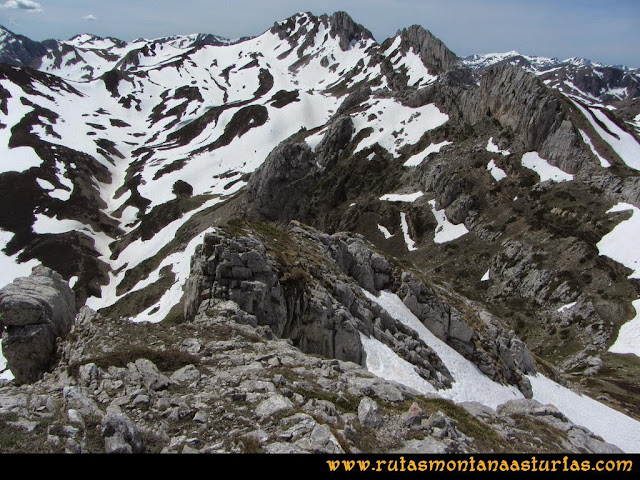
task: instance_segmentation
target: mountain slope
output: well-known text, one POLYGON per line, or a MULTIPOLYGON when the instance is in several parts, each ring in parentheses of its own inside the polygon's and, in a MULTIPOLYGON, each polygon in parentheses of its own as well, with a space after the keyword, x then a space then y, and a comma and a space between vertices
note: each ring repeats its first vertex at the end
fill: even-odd
POLYGON ((57 46, 35 63, 40 70, 0 65, 0 135, 4 143, 0 174, 1 285, 28 274, 38 262, 54 270, 72 285, 78 306, 85 304, 107 317, 166 323, 192 320, 206 302, 235 301, 242 312, 303 351, 349 361, 374 369, 366 360, 391 354, 371 341, 378 322, 403 334, 385 344, 405 360, 418 366, 418 376, 439 392, 453 380, 436 349, 400 326, 407 316, 394 317, 373 304, 395 294, 435 337, 504 394, 537 398, 535 388, 554 390, 534 375, 537 370, 562 381, 584 380, 580 387, 633 417, 640 418, 633 378, 639 367, 636 357, 608 352, 625 323, 635 316, 633 304, 640 296, 635 269, 640 258, 635 250, 620 256, 615 248, 640 204, 640 142, 630 115, 637 106, 633 72, 607 74, 603 67, 570 62, 556 63, 514 55, 461 60, 422 26, 408 27, 380 44, 344 12, 330 16, 295 15, 256 37, 230 41, 213 36, 183 36, 130 42, 81 35, 57 46), (248 260, 267 249, 278 268, 256 272, 248 260), (585 87, 575 79, 599 74, 609 87, 585 87), (353 232, 374 245, 363 250, 337 232, 353 232), (349 325, 343 352, 333 343, 341 322, 349 325), (302 222, 325 233, 303 233, 306 226, 287 234, 290 221, 302 222), (224 230, 224 242, 209 251, 208 242, 224 230), (329 279, 339 271, 350 277, 337 286, 329 279), (625 84, 625 99, 611 92, 625 84), (407 348, 402 335, 415 338, 407 348))

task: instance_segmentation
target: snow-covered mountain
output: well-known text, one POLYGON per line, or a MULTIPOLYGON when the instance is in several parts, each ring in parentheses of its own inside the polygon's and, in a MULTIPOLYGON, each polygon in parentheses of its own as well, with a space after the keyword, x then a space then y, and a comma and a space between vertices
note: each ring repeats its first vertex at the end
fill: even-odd
POLYGON ((540 77, 545 84, 558 89, 568 95, 576 96, 584 101, 610 103, 640 97, 640 71, 619 65, 609 66, 586 59, 576 57, 563 60, 534 56, 523 55, 516 51, 478 55, 473 55, 463 58, 464 63, 472 69, 479 70, 494 65, 509 64, 519 66, 540 77))
MULTIPOLYGON (((129 42, 85 34, 51 44, 28 68, 0 63, 0 287, 42 265, 56 271, 74 290, 76 307, 86 305, 108 318, 167 325, 229 316, 286 338, 305 352, 357 363, 382 377, 403 378, 405 385, 459 402, 478 401, 491 410, 511 398, 558 399, 572 422, 588 421, 567 405, 590 405, 607 421, 585 425, 615 444, 612 425, 627 429, 629 442, 638 438, 637 363, 635 306, 640 294, 635 278, 640 255, 629 239, 638 232, 636 209, 640 208, 638 72, 581 61, 531 58, 513 52, 460 59, 426 29, 413 25, 381 43, 343 12, 319 17, 303 12, 278 23, 258 37, 230 40, 212 35, 187 35, 129 42), (567 383, 580 379, 581 389, 627 415, 562 389, 541 373, 567 383)), ((93 357, 76 345, 66 350, 66 362, 111 358, 107 341, 93 357)), ((74 338, 98 335, 85 322, 74 338)))

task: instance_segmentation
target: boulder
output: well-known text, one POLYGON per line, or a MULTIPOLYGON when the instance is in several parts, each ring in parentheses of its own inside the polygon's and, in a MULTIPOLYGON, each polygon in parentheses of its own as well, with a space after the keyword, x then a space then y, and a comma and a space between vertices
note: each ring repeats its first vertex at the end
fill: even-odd
POLYGON ((3 351, 8 365, 18 383, 32 383, 38 380, 44 372, 48 371, 55 359, 57 339, 66 337, 72 327, 76 311, 74 294, 65 280, 56 272, 46 267, 41 266, 33 269, 31 276, 18 278, 0 290, 0 327, 3 331, 3 351))

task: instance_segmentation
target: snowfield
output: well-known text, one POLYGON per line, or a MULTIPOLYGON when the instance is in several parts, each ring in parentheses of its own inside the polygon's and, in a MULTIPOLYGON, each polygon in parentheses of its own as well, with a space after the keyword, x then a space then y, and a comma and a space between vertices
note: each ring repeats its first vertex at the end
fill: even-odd
MULTIPOLYGON (((391 316, 416 332, 422 340, 436 352, 455 380, 451 389, 435 390, 433 386, 417 375, 415 371, 411 372, 408 365, 390 349, 377 340, 364 337, 363 345, 367 354, 367 368, 373 373, 383 378, 401 383, 426 394, 434 393, 458 403, 468 401, 478 402, 493 409, 504 402, 523 397, 520 391, 512 386, 502 385, 492 381, 478 370, 476 366, 432 334, 404 304, 398 296, 390 292, 382 291, 379 298, 364 290, 365 295, 385 309, 391 316), (373 358, 370 364, 369 355, 373 358)), ((585 427, 628 453, 640 453, 640 422, 633 419, 597 401, 574 392, 541 375, 527 375, 533 389, 533 399, 543 404, 550 404, 555 406, 574 423, 585 427)))
POLYGON ((487 144, 486 149, 488 151, 494 153, 498 153, 504 156, 506 156, 510 155, 510 151, 508 150, 500 150, 498 146, 493 142, 493 137, 490 137, 487 144))
POLYGON ((578 394, 539 374, 535 376, 529 375, 528 377, 533 387, 534 399, 543 404, 551 404, 555 406, 568 418, 574 423, 583 426, 601 437, 606 441, 617 446, 627 453, 640 453, 640 422, 629 417, 589 397, 578 394))
POLYGON ((414 155, 404 162, 404 167, 413 167, 418 166, 425 160, 433 153, 439 153, 443 147, 450 145, 454 142, 444 141, 437 144, 431 144, 422 152, 414 155))
POLYGON ((24 263, 19 263, 17 258, 18 254, 11 256, 6 255, 4 251, 8 243, 10 242, 14 235, 13 233, 0 230, 0 287, 10 283, 16 278, 21 277, 25 277, 30 275, 33 267, 40 265, 40 262, 32 259, 24 263))
MULTIPOLYGON (((494 382, 479 371, 476 366, 431 333, 407 307, 398 296, 383 290, 378 298, 363 289, 364 294, 370 299, 385 309, 391 316, 416 332, 425 343, 435 351, 447 368, 452 373, 454 380, 452 388, 444 390, 437 390, 438 395, 456 402, 475 401, 494 409, 499 405, 509 400, 523 397, 521 393, 516 387, 503 385, 494 382)), ((380 366, 378 370, 372 372, 384 378, 404 383, 396 378, 407 378, 405 368, 401 362, 394 360, 380 366), (395 368, 399 368, 398 377, 394 376, 396 372, 395 368)), ((435 388, 426 382, 430 387, 419 389, 412 385, 408 385, 423 393, 433 393, 435 388)), ((385 359, 390 360, 391 355, 387 352, 385 359)), ((369 351, 365 349, 368 358, 369 351)))
POLYGON ((633 319, 624 324, 620 329, 616 341, 609 349, 610 352, 624 354, 630 353, 640 357, 640 299, 639 299, 632 302, 636 315, 633 319))
POLYGON ((618 262, 632 270, 634 272, 627 278, 640 278, 640 242, 637 241, 640 236, 640 209, 628 203, 619 203, 612 208, 606 213, 612 213, 626 211, 632 211, 632 217, 619 223, 614 229, 603 237, 597 245, 600 255, 604 255, 618 262))

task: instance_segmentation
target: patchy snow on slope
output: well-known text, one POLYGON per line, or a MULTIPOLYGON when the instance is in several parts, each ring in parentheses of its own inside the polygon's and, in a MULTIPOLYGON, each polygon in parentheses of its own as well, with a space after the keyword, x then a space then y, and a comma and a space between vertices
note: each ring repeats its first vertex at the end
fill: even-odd
POLYGON ((557 309, 557 312, 561 313, 574 307, 577 303, 578 302, 573 302, 566 304, 557 309))
POLYGON ((490 280, 490 269, 488 269, 481 279, 481 282, 484 282, 490 280))
MULTIPOLYGON (((133 322, 151 322, 156 323, 164 319, 173 307, 179 304, 183 295, 183 288, 190 274, 190 262, 191 258, 195 252, 196 247, 202 243, 206 234, 216 230, 210 227, 192 239, 183 251, 177 252, 166 257, 155 272, 159 272, 164 266, 171 265, 171 269, 175 276, 175 280, 171 286, 154 305, 131 319, 133 322)), ((135 289, 140 288, 136 285, 135 289)))
POLYGON ((379 198, 383 201, 412 203, 425 194, 421 191, 410 194, 386 194, 379 198))
POLYGON ((9 142, 12 135, 11 127, 18 123, 26 114, 33 111, 33 108, 22 104, 19 99, 24 96, 24 92, 17 86, 8 80, 0 81, 0 85, 9 92, 10 97, 5 98, 7 115, 0 108, 0 122, 8 126, 0 130, 0 148, 3 152, 0 156, 0 174, 11 171, 22 172, 33 167, 38 167, 42 164, 42 160, 31 147, 24 147, 8 148, 9 142))
POLYGON ((456 225, 450 222, 446 216, 445 209, 440 210, 436 210, 435 199, 428 202, 431 206, 432 212, 437 222, 437 226, 435 230, 434 242, 439 244, 451 241, 461 237, 469 232, 465 225, 463 223, 456 225))
POLYGON ((640 453, 640 422, 633 419, 591 398, 579 394, 563 387, 542 375, 527 375, 533 389, 533 399, 543 404, 550 404, 554 405, 575 424, 583 426, 601 437, 606 441, 617 446, 628 453, 640 453))
POLYGON ((522 165, 536 172, 540 178, 541 183, 548 180, 554 182, 573 181, 573 175, 569 174, 554 166, 548 163, 548 161, 540 157, 537 152, 526 152, 522 158, 522 165))
POLYGON ((409 227, 406 218, 406 214, 403 212, 400 213, 401 219, 401 227, 403 234, 405 242, 409 251, 414 251, 418 249, 415 247, 415 243, 413 239, 411 239, 409 232, 409 227))
POLYGON ((622 325, 618 333, 618 336, 615 342, 609 349, 610 352, 623 354, 630 353, 640 357, 640 299, 631 302, 636 312, 636 316, 631 320, 622 325))
POLYGON ((496 165, 495 161, 491 160, 487 165, 487 169, 495 180, 499 181, 507 177, 507 176, 506 172, 496 165))
MULTIPOLYGON (((407 52, 403 53, 399 50, 397 50, 388 58, 393 63, 395 71, 400 71, 404 68, 408 77, 407 85, 420 88, 425 86, 431 83, 437 79, 437 76, 431 75, 420 58, 415 52, 412 46, 407 52)), ((398 36, 394 42, 393 47, 401 36, 398 36)))
POLYGON ((576 101, 572 100, 573 102, 581 111, 601 138, 610 145, 626 165, 636 170, 640 170, 640 145, 631 134, 623 130, 610 120, 604 112, 597 108, 586 108, 576 101), (605 125, 607 130, 601 127, 598 121, 605 125))
POLYGON ((622 222, 615 226, 613 230, 604 236, 596 245, 599 251, 600 255, 604 255, 627 267, 634 272, 627 278, 634 279, 640 278, 640 243, 637 238, 640 238, 640 209, 630 204, 624 203, 619 203, 606 212, 611 213, 632 210, 632 217, 622 222))
POLYGON ((488 151, 494 153, 499 153, 504 156, 506 156, 510 155, 510 151, 508 150, 500 150, 498 146, 493 141, 493 137, 490 137, 487 144, 486 149, 488 151))
POLYGON ((408 387, 412 388, 421 393, 436 393, 437 391, 432 385, 418 374, 413 365, 400 357, 392 350, 377 339, 368 337, 360 332, 360 337, 366 356, 366 369, 375 375, 386 380, 397 382, 408 387))
POLYGON ((423 151, 410 157, 403 165, 406 167, 412 167, 420 165, 430 154, 435 153, 439 153, 442 148, 453 143, 454 142, 444 141, 437 144, 431 144, 423 151))
POLYGON ((378 230, 384 235, 385 239, 389 239, 390 238, 393 236, 386 227, 383 226, 379 224, 377 224, 378 230))
POLYGON ((429 104, 416 108, 406 107, 392 99, 378 99, 367 105, 367 109, 352 116, 356 133, 366 128, 372 128, 371 134, 361 140, 354 153, 365 149, 377 143, 398 158, 400 149, 404 145, 417 143, 425 132, 436 128, 447 122, 450 117, 443 113, 433 104, 429 104))
POLYGON ((42 214, 36 214, 34 223, 32 227, 34 233, 41 234, 60 234, 75 231, 81 232, 93 239, 95 244, 96 250, 103 256, 110 256, 109 244, 114 240, 101 231, 96 232, 92 226, 84 224, 76 220, 52 218, 42 214))
MULTIPOLYGON (((204 203, 204 204, 170 223, 148 240, 138 239, 131 243, 123 250, 115 261, 110 261, 112 267, 118 274, 109 273, 110 280, 108 284, 101 287, 101 297, 88 297, 86 305, 96 310, 112 305, 122 297, 116 294, 116 287, 123 279, 127 271, 155 255, 169 242, 174 238, 178 230, 182 226, 194 215, 199 212, 215 205, 222 200, 215 198, 204 203)), ((109 261, 109 257, 102 256, 102 260, 109 261)), ((143 288, 139 283, 135 288, 143 288)), ((154 283, 148 280, 151 275, 147 279, 148 283, 154 283)))
MULTIPOLYGON (((452 375, 454 380, 453 384, 450 389, 437 390, 437 394, 456 402, 475 401, 494 409, 499 405, 513 399, 523 398, 522 394, 516 387, 504 385, 494 382, 477 369, 475 365, 430 332, 427 328, 406 306, 398 296, 390 292, 381 291, 379 298, 364 290, 364 294, 370 299, 385 309, 391 316, 416 332, 423 341, 434 350, 452 375)), ((430 393, 434 390, 423 389, 422 393, 430 393)), ((400 379, 394 378, 397 382, 404 383, 400 379)))
POLYGON ((609 168, 611 166, 610 162, 601 156, 596 150, 591 140, 588 136, 583 130, 579 130, 581 136, 583 140, 589 147, 592 152, 600 162, 601 166, 605 168, 609 168))

